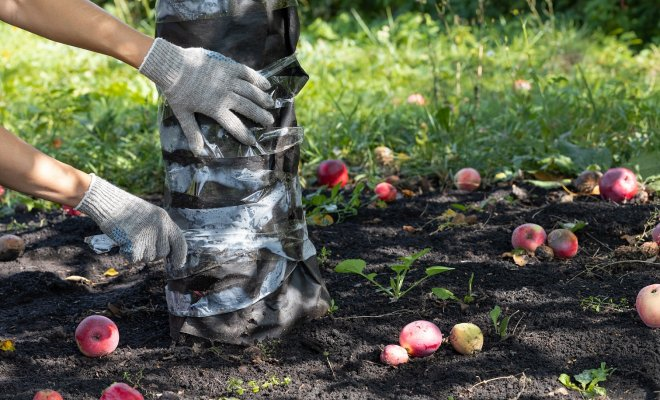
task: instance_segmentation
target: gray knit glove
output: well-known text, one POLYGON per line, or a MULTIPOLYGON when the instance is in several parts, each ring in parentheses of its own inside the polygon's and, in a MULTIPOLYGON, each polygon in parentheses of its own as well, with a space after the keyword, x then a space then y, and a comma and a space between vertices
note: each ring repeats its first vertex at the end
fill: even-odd
POLYGON ((131 262, 145 262, 168 257, 168 265, 172 268, 181 268, 185 261, 187 253, 187 244, 181 230, 171 219, 165 210, 149 203, 127 192, 90 173, 92 180, 90 186, 80 203, 75 208, 92 218, 99 226, 101 230, 120 246, 120 253, 131 262))
POLYGON ((268 80, 252 69, 218 53, 200 48, 183 48, 157 37, 139 69, 141 73, 153 81, 165 96, 187 139, 191 150, 196 155, 205 155, 204 143, 200 129, 194 117, 195 112, 203 114, 214 119, 229 133, 241 143, 251 146, 256 144, 254 136, 235 114, 240 114, 264 126, 272 125, 274 121, 273 116, 265 109, 274 107, 274 100, 264 91, 271 86, 268 80))

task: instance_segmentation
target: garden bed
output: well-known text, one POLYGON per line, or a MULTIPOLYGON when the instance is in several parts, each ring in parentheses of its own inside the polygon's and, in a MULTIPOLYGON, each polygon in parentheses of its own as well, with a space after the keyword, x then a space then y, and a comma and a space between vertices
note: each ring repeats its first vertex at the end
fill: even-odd
MULTIPOLYGON (((100 231, 89 218, 50 214, 18 213, 12 226, 28 242, 25 254, 16 261, 0 263, 0 291, 4 303, 0 309, 0 339, 12 339, 16 351, 0 351, 0 399, 31 399, 37 389, 56 388, 67 399, 98 399, 102 390, 113 382, 122 381, 137 386, 147 399, 221 399, 225 397, 284 399, 503 399, 582 398, 578 392, 565 389, 557 379, 562 372, 572 376, 604 364, 615 371, 601 384, 612 399, 660 399, 660 331, 644 326, 633 307, 638 290, 647 285, 660 282, 660 263, 639 252, 622 237, 640 235, 658 206, 651 203, 621 206, 586 196, 564 203, 562 194, 529 187, 526 194, 503 187, 472 193, 433 191, 397 201, 384 209, 372 205, 361 209, 358 215, 328 227, 310 227, 310 235, 322 257, 322 272, 337 309, 322 319, 305 323, 284 337, 247 348, 187 339, 174 344, 169 336, 162 263, 127 265, 116 252, 96 256, 82 240, 100 231), (419 319, 431 320, 446 334, 456 322, 472 322, 480 326, 486 336, 483 351, 474 356, 461 356, 446 343, 431 357, 415 359, 397 368, 380 364, 379 353, 386 344, 397 343, 399 330, 407 323, 419 319), (535 222, 548 230, 578 219, 589 224, 577 233, 581 247, 577 257, 567 261, 533 259, 521 268, 502 254, 511 250, 511 231, 522 222, 535 222), (382 284, 391 264, 429 246, 431 252, 414 264, 408 281, 421 278, 425 267, 442 264, 456 269, 431 277, 395 303, 359 276, 334 273, 333 268, 342 259, 364 258, 370 272, 379 272, 382 284), (89 314, 105 314, 116 322, 120 331, 119 349, 105 358, 91 359, 81 355, 72 336, 78 322, 89 314), (441 301, 430 293, 433 287, 445 287, 461 298, 466 293, 472 272, 475 301, 464 308, 454 301, 441 301), (464 213, 476 216, 476 225, 444 224, 438 218, 456 203, 471 207, 464 213), (497 304, 511 320, 505 340, 496 334, 489 313, 497 304), (94 284, 64 279, 73 276, 88 278, 94 284), (120 273, 115 277, 103 276, 111 266, 120 273), (258 393, 251 393, 255 384, 261 387, 258 393)), ((5 230, 11 219, 3 219, 0 228, 5 230)))

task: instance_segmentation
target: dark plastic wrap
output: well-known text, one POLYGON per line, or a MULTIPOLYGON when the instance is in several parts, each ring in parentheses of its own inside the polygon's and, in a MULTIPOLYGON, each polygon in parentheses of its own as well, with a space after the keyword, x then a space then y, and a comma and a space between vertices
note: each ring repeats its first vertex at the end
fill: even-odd
POLYGON ((201 47, 219 52, 258 71, 272 83, 271 94, 276 101, 274 126, 260 128, 250 121, 243 120, 255 135, 258 144, 251 147, 240 144, 211 119, 201 115, 196 115, 204 137, 206 154, 195 156, 188 148, 186 139, 166 102, 162 103, 159 115, 161 138, 166 171, 165 207, 175 222, 184 230, 189 249, 186 265, 181 269, 168 268, 168 284, 166 290, 172 336, 176 338, 183 333, 228 343, 249 344, 262 339, 278 337, 300 321, 321 316, 328 310, 329 296, 319 272, 313 245, 308 238, 298 176, 300 146, 305 131, 296 122, 293 99, 309 78, 295 58, 299 27, 294 1, 194 1, 160 0, 157 7, 157 35, 183 47, 201 47))

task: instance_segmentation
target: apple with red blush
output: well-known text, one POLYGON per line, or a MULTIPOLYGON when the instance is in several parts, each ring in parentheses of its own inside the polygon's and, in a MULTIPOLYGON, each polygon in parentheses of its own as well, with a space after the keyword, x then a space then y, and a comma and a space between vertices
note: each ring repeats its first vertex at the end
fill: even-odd
POLYGON ((547 239, 549 248, 552 248, 554 256, 561 259, 568 259, 573 257, 577 254, 578 248, 578 238, 573 232, 567 229, 555 229, 548 234, 547 239))
POLYGON ((533 253, 537 248, 545 243, 547 236, 545 230, 540 225, 531 223, 525 223, 515 228, 512 234, 511 242, 514 249, 523 249, 533 253))
POLYGON ((110 354, 117 348, 119 340, 119 332, 115 323, 110 319, 101 315, 93 315, 87 317, 80 322, 75 331, 75 340, 80 350, 85 356, 92 357, 101 357, 110 354))
POLYGON ((141 393, 132 387, 124 383, 118 382, 119 383, 114 383, 104 390, 100 399, 101 400, 145 400, 141 393))
POLYGON ((638 293, 636 300, 635 307, 641 319, 648 327, 655 328, 660 328, 660 284, 651 284, 641 289, 638 293))
POLYGON ((481 178, 480 174, 476 169, 472 168, 461 168, 454 176, 454 182, 456 186, 459 190, 470 191, 470 192, 478 189, 481 183, 481 178))
POLYGON ((599 179, 599 190, 601 195, 604 199, 619 203, 632 199, 637 193, 639 188, 638 185, 637 178, 634 172, 626 168, 619 167, 610 169, 599 179))
POLYGON ((378 199, 387 202, 391 202, 397 199, 397 189, 391 184, 387 182, 382 182, 377 184, 374 191, 378 199))
POLYGON ((331 188, 339 184, 343 188, 349 180, 348 169, 345 163, 340 160, 331 159, 329 160, 325 160, 320 163, 317 169, 317 180, 320 185, 325 185, 331 188))
POLYGON ((49 389, 44 389, 46 390, 41 390, 37 392, 33 398, 33 400, 63 400, 63 397, 56 391, 49 389))

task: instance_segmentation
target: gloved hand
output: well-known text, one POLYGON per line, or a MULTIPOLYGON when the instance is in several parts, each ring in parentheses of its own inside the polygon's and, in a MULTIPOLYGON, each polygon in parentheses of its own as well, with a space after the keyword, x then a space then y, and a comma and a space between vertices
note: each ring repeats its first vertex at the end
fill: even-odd
POLYGON ((265 109, 274 107, 274 100, 264 91, 270 87, 268 80, 252 69, 218 53, 200 48, 183 48, 157 37, 139 69, 141 73, 153 81, 164 94, 188 141, 191 151, 196 155, 204 155, 204 143, 200 129, 194 117, 195 111, 214 119, 229 133, 241 143, 251 146, 256 144, 255 138, 235 114, 240 114, 264 126, 274 124, 273 116, 265 109))
POLYGON ((185 262, 187 253, 187 244, 182 232, 179 228, 171 219, 165 210, 149 203, 127 192, 92 174, 92 180, 89 188, 80 203, 74 208, 89 216, 98 224, 102 231, 119 245, 121 254, 133 263, 150 261, 168 257, 170 268, 182 268, 185 262))

